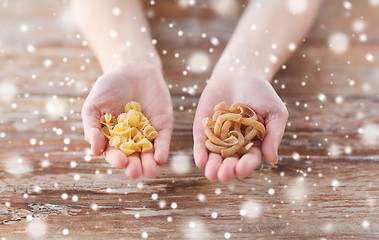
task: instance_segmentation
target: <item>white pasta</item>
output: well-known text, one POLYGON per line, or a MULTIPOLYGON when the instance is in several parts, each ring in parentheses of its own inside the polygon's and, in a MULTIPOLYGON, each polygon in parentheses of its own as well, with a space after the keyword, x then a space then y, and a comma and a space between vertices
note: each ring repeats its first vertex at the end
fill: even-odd
POLYGON ((158 136, 158 133, 141 111, 141 107, 139 103, 133 101, 126 104, 124 108, 125 112, 118 115, 117 119, 109 113, 104 114, 100 119, 101 124, 104 125, 101 130, 103 134, 109 141, 109 145, 113 147, 121 150, 124 154, 128 156, 136 152, 145 152, 150 151, 153 147, 152 141, 158 136))

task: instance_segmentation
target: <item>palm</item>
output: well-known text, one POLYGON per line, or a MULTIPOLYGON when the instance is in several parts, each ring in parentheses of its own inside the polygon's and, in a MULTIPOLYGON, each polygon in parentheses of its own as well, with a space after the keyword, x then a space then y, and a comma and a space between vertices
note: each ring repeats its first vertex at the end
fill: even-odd
POLYGON ((278 139, 283 133, 286 120, 287 122, 286 108, 271 86, 268 82, 257 78, 249 74, 244 73, 224 72, 225 73, 213 75, 209 83, 204 90, 198 105, 194 125, 194 155, 197 166, 201 168, 205 168, 205 174, 208 179, 213 180, 219 179, 223 181, 231 180, 235 174, 240 177, 246 177, 255 168, 261 163, 263 154, 267 162, 275 163, 277 159, 277 155, 278 139), (201 121, 203 118, 212 116, 214 106, 222 101, 226 101, 228 106, 239 101, 253 108, 257 113, 261 122, 265 123, 267 135, 261 145, 257 144, 246 154, 240 157, 234 156, 224 159, 218 154, 208 152, 204 145, 206 138, 201 121))
POLYGON ((156 172, 156 164, 163 165, 167 160, 173 123, 172 107, 169 92, 159 70, 154 67, 141 65, 127 66, 114 72, 105 75, 98 79, 86 100, 83 107, 82 114, 86 137, 91 144, 92 150, 95 155, 99 155, 105 150, 107 161, 116 167, 121 168, 126 168, 126 172, 129 177, 134 178, 139 177, 142 173, 148 177, 154 176, 156 172), (105 138, 100 134, 99 127, 100 127, 99 120, 102 115, 106 113, 110 113, 116 116, 123 112, 125 104, 130 101, 136 101, 140 103, 143 112, 160 134, 154 143, 154 152, 139 154, 134 154, 127 158, 122 152, 107 145, 105 138))

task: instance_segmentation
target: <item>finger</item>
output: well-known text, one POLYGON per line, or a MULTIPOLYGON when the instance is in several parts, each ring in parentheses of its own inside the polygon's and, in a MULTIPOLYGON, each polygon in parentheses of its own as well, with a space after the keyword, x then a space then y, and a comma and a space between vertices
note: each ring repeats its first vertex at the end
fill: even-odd
POLYGON ((244 154, 237 163, 235 168, 236 174, 239 178, 244 178, 248 176, 251 172, 261 164, 262 159, 262 155, 261 151, 258 147, 254 147, 250 149, 248 153, 244 154))
POLYGON ((141 176, 142 173, 142 169, 140 155, 137 153, 133 153, 133 154, 127 157, 128 161, 129 162, 127 167, 126 168, 125 172, 128 177, 132 179, 135 179, 141 176))
POLYGON ((112 166, 119 169, 124 168, 128 165, 128 160, 125 154, 119 150, 114 148, 109 145, 108 146, 105 152, 105 158, 108 163, 112 166))
POLYGON ((86 141, 90 143, 91 147, 91 149, 94 155, 97 156, 101 155, 105 150, 106 146, 106 140, 104 136, 101 132, 101 124, 99 120, 100 118, 100 113, 95 111, 96 110, 89 110, 85 105, 82 110, 82 115, 83 127, 86 141))
POLYGON ((158 136, 154 141, 154 159, 159 166, 160 166, 166 163, 168 158, 170 146, 172 130, 168 129, 164 129, 160 131, 158 136))
POLYGON ((283 105, 283 109, 278 113, 270 116, 266 120, 266 135, 262 143, 262 153, 265 159, 269 163, 274 164, 278 162, 278 149, 283 136, 286 125, 288 118, 288 114, 287 110, 283 105))
POLYGON ((147 152, 145 153, 141 153, 142 168, 142 172, 145 177, 148 178, 154 178, 157 172, 157 163, 154 161, 153 154, 152 152, 147 152))
POLYGON ((219 180, 223 182, 226 182, 232 180, 234 176, 235 168, 238 158, 236 157, 230 157, 225 159, 224 159, 218 171, 218 173, 217 175, 219 180))
POLYGON ((212 181, 214 181, 218 179, 217 174, 222 162, 222 156, 218 155, 220 154, 210 153, 209 155, 209 159, 206 164, 205 169, 205 174, 206 178, 212 181))
POLYGON ((202 169, 206 166, 208 159, 208 151, 205 146, 205 143, 207 139, 205 134, 204 134, 202 129, 198 129, 194 127, 193 133, 194 137, 194 157, 195 163, 197 167, 202 169))
POLYGON ((90 140, 91 148, 92 153, 96 156, 100 156, 104 151, 104 148, 105 150, 107 144, 105 136, 102 133, 99 129, 95 128, 91 128, 87 131, 89 131, 89 134, 88 135, 90 140))

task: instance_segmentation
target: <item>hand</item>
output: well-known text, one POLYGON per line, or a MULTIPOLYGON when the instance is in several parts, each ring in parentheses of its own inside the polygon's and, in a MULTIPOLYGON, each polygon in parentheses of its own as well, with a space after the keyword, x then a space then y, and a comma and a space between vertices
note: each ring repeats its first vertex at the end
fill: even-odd
POLYGON ((193 131, 194 137, 194 157, 196 165, 200 168, 205 168, 205 176, 210 180, 230 181, 236 175, 241 178, 248 176, 256 167, 260 165, 263 156, 268 163, 275 164, 278 160, 278 148, 281 141, 288 118, 288 112, 285 106, 269 82, 263 79, 256 77, 250 73, 239 71, 219 70, 213 73, 201 96, 196 112, 193 131), (218 154, 209 152, 205 146, 207 138, 204 133, 204 128, 202 124, 202 119, 213 115, 214 106, 225 100, 229 108, 231 104, 238 102, 242 103, 252 108, 258 115, 260 121, 266 126, 266 135, 261 144, 256 144, 247 153, 240 157, 236 155, 224 159, 218 154))
POLYGON ((162 76, 161 70, 153 64, 142 62, 126 63, 115 71, 106 74, 102 76, 96 81, 83 106, 82 111, 82 115, 85 137, 87 141, 91 144, 91 148, 94 155, 98 156, 104 153, 107 162, 117 168, 125 168, 125 172, 128 177, 133 179, 143 175, 148 178, 155 177, 157 170, 157 165, 163 165, 167 160, 169 152, 170 141, 173 128, 173 113, 171 100, 169 91, 162 76), (127 157, 123 152, 108 145, 108 141, 101 132, 101 124, 99 120, 102 115, 106 113, 110 113, 116 117, 124 111, 124 105, 130 101, 136 101, 140 103, 143 113, 150 121, 152 125, 158 132, 158 136, 154 142, 154 147, 152 151, 145 153, 136 153, 127 157))

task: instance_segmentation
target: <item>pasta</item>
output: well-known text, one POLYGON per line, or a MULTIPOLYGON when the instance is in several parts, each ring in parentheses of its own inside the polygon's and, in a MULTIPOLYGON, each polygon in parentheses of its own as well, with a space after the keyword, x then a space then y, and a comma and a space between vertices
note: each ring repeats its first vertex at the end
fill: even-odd
POLYGON ((208 139, 205 144, 207 149, 212 152, 220 154, 224 158, 229 157, 236 153, 241 154, 246 154, 254 144, 252 141, 256 137, 262 141, 265 135, 265 128, 263 124, 258 121, 258 116, 252 109, 241 103, 234 103, 228 110, 225 100, 215 106, 212 118, 204 118, 202 122, 205 128, 204 132, 208 139))
POLYGON ((153 147, 152 141, 158 136, 158 133, 141 111, 141 105, 137 102, 131 101, 125 105, 125 112, 118 115, 117 119, 109 113, 104 114, 100 119, 100 122, 103 126, 101 130, 103 134, 109 141, 109 145, 113 147, 121 150, 124 154, 128 156, 136 152, 146 152, 152 149, 153 147))

